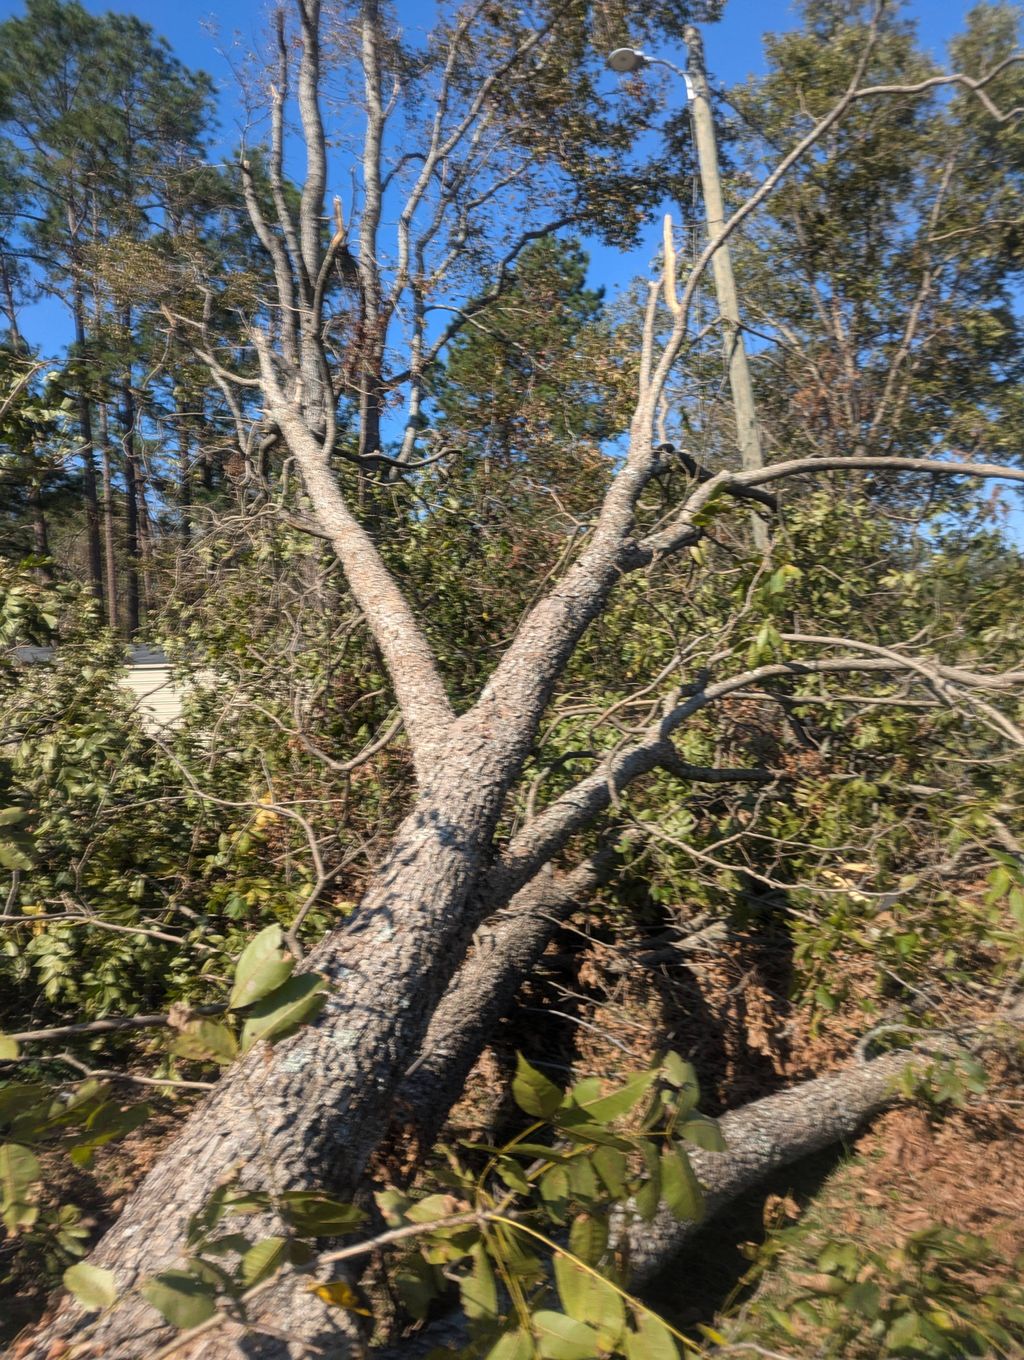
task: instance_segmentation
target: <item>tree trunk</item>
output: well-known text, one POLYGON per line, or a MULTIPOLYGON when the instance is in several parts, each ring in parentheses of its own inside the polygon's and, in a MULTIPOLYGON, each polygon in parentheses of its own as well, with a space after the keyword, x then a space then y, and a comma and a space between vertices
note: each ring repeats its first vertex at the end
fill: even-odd
POLYGON ((140 557, 138 482, 134 433, 135 425, 134 404, 129 383, 122 387, 122 400, 121 419, 124 456, 126 529, 125 536, 126 558, 126 633, 133 639, 139 632, 141 620, 139 567, 140 557))
POLYGON ((179 535, 182 545, 188 545, 191 538, 191 517, 192 495, 191 479, 192 475, 190 429, 186 415, 179 403, 179 428, 178 478, 179 535))
POLYGON ((31 514, 34 554, 43 560, 37 570, 41 580, 52 583, 55 575, 49 562, 49 546, 47 525, 42 501, 41 488, 35 479, 29 481, 27 496, 31 514))
POLYGON ((434 1012, 420 1055, 399 1088, 395 1104, 395 1129, 391 1142, 401 1141, 407 1153, 410 1131, 424 1153, 432 1146, 453 1104, 459 1099, 471 1070, 512 1003, 524 979, 531 973, 559 926, 606 875, 612 860, 611 854, 601 854, 560 879, 545 873, 521 890, 500 914, 477 931, 471 952, 434 1012))
POLYGON ((668 1267, 685 1244, 721 1209, 774 1172, 852 1136, 865 1121, 895 1099, 897 1079, 908 1067, 921 1062, 921 1056, 903 1049, 813 1080, 728 1113, 719 1121, 729 1150, 722 1155, 694 1148, 689 1155, 695 1171, 705 1191, 706 1217, 699 1223, 678 1221, 663 1205, 652 1223, 633 1220, 624 1233, 632 1286, 641 1288, 668 1267))
MULTIPOLYGON (((235 1067, 191 1115, 177 1139, 140 1186, 89 1260, 113 1271, 123 1292, 181 1258, 187 1220, 227 1176, 247 1184, 281 1189, 323 1186, 346 1197, 356 1193, 368 1157, 387 1122, 397 1083, 420 1049, 430 1014, 461 959, 475 923, 466 900, 481 872, 505 788, 489 764, 490 745, 478 722, 461 721, 446 752, 398 834, 391 851, 351 924, 327 937, 309 958, 308 966, 333 984, 320 1019, 271 1051, 261 1044, 235 1067)), ((129 1292, 115 1308, 90 1323, 70 1301, 28 1354, 43 1357, 56 1337, 84 1333, 106 1360, 123 1360, 153 1351, 164 1331, 153 1308, 129 1292)), ((309 1341, 320 1326, 301 1278, 292 1300, 272 1299, 273 1328, 286 1327, 309 1341)), ((260 1356, 287 1355, 285 1345, 266 1334, 260 1356)), ((204 1358, 231 1353, 229 1339, 209 1341, 204 1358)))
POLYGON ((108 608, 108 621, 115 630, 119 623, 118 606, 116 536, 113 481, 110 453, 108 411, 105 403, 99 403, 97 410, 100 436, 102 491, 102 515, 104 562, 108 608))
MULTIPOLYGON (((97 483, 90 402, 85 389, 84 380, 80 378, 75 396, 82 441, 80 453, 83 471, 83 488, 85 504, 89 577, 93 592, 102 607, 104 602, 103 580, 97 483)), ((86 339, 83 298, 80 285, 76 280, 73 285, 72 304, 76 348, 84 364, 86 339)))

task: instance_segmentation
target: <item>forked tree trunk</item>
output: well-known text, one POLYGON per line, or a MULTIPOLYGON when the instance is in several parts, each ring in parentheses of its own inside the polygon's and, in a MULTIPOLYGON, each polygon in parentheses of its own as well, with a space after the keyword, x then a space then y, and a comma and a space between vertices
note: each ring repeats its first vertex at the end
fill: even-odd
POLYGON ((408 1145, 412 1140, 425 1152, 433 1145, 451 1109, 463 1091, 468 1075, 512 1004, 525 978, 530 975, 561 924, 608 873, 613 856, 606 853, 586 861, 564 877, 542 874, 514 897, 497 919, 488 921, 476 934, 472 949, 434 1013, 419 1057, 397 1091, 392 1140, 408 1145))

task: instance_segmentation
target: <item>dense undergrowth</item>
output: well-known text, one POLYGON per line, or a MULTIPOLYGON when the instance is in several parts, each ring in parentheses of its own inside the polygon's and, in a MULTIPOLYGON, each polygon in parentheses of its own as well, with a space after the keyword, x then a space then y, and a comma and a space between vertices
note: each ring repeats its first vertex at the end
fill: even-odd
MULTIPOLYGON (((118 684, 119 645, 96 628, 81 592, 46 589, 24 574, 5 577, 4 626, 8 642, 59 639, 53 665, 4 670, 9 890, 2 956, 4 1031, 59 1030, 47 1045, 25 1042, 1 1092, 9 1140, 34 1160, 7 1168, 5 1286, 37 1300, 85 1250, 132 1176, 201 1085, 237 1053, 237 1031, 221 1023, 240 949, 275 922, 301 944, 350 911, 380 840, 402 812, 407 765, 395 746, 338 779, 323 756, 360 747, 387 712, 370 698, 364 653, 337 643, 344 615, 291 616, 287 601, 313 568, 320 591, 333 589, 330 573, 287 540, 249 545, 268 588, 226 575, 173 639, 181 674, 195 685, 181 727, 159 738, 147 733, 118 684), (88 1029, 104 1015, 167 1017, 143 1031, 88 1029), (316 746, 293 725, 297 692, 317 705, 316 746)), ((757 762, 771 784, 687 794, 656 773, 617 809, 619 882, 561 932, 456 1110, 451 1132, 499 1142, 516 1128, 508 1107, 489 1096, 517 1047, 555 1078, 622 1080, 672 1046, 692 1058, 714 1113, 842 1063, 865 1032, 899 1045, 926 1028, 954 1029, 996 1007, 1020 970, 1024 899, 1013 837, 1021 771, 1003 756, 994 771, 985 727, 937 702, 890 707, 891 681, 842 678, 843 700, 822 706, 831 684, 814 675, 743 694, 688 729, 680 748, 694 764, 757 762)), ((647 662, 701 625, 705 653, 737 652, 750 668, 800 651, 786 635, 841 635, 851 619, 881 647, 920 627, 953 642, 957 665, 1006 667, 1018 648, 1020 559, 992 533, 895 540, 865 507, 819 498, 792 512, 770 567, 723 558, 719 579, 693 593, 687 571, 623 599, 575 666, 535 760, 546 800, 559 792, 559 771, 578 747, 617 739, 605 715, 634 679, 628 638, 647 617, 647 662), (618 688, 594 684, 596 655, 620 657, 618 688), (983 611, 964 626, 965 599, 984 576, 983 611)), ((815 1254, 818 1289, 773 1303, 779 1288, 763 1284, 735 1335, 777 1346, 815 1344, 849 1355, 862 1318, 892 1349, 939 1356, 993 1325, 1012 1333, 1015 1304, 986 1235, 948 1236, 941 1212, 895 1255, 819 1226, 768 1237, 771 1262, 815 1254), (939 1312, 964 1324, 908 1321, 929 1315, 921 1296, 895 1288, 901 1264, 927 1276, 939 1312), (970 1256, 970 1279, 992 1284, 977 1313, 958 1266, 970 1256)), ((942 1100, 984 1101, 983 1083, 949 1076, 942 1100)), ((448 1175, 440 1160, 417 1178, 426 1191, 448 1175)), ((871 1222, 884 1237, 884 1209, 871 1222)))

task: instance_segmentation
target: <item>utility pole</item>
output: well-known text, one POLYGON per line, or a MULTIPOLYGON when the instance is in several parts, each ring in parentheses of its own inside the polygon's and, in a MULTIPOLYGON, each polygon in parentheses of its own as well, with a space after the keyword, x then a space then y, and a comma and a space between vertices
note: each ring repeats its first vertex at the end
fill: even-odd
MULTIPOLYGON (((714 252, 711 259, 719 312, 722 320, 725 358, 735 415, 738 442, 744 471, 763 467, 764 462, 729 245, 724 240, 714 252)), ((710 242, 714 244, 722 238, 725 218, 712 109, 704 59, 703 41, 698 29, 691 25, 683 31, 688 50, 687 79, 689 102, 696 145, 710 242)), ((762 551, 767 547, 767 532, 762 519, 753 515, 755 545, 762 551)))

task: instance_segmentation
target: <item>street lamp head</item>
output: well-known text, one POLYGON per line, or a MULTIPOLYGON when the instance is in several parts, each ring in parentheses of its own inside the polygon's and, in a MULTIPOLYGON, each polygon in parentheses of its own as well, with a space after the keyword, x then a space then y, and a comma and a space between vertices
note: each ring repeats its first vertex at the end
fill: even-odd
POLYGON ((641 51, 626 47, 613 50, 609 55, 606 64, 612 70, 619 73, 631 73, 637 71, 647 64, 647 58, 641 51))

